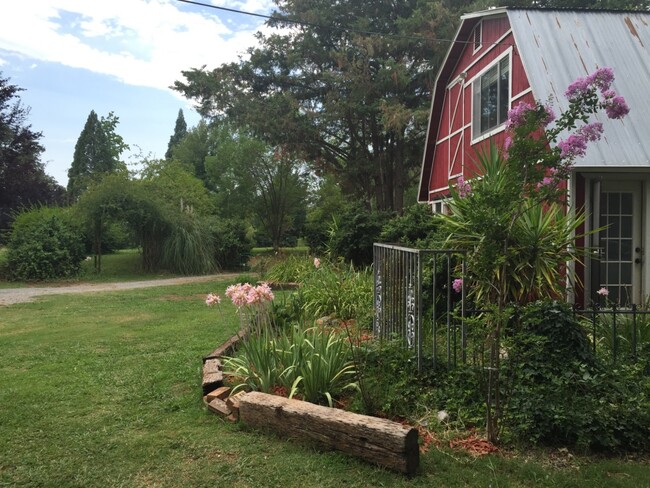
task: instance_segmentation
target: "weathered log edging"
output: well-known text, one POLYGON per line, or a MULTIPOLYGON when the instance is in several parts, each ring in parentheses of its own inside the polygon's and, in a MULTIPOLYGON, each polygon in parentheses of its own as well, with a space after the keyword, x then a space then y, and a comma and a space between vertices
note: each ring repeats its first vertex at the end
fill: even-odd
POLYGON ((250 426, 271 429, 275 432, 286 437, 314 441, 323 446, 354 455, 368 461, 411 476, 415 474, 419 464, 418 430, 386 419, 362 415, 338 409, 316 405, 311 403, 258 392, 251 392, 241 396, 240 401, 239 416, 241 421, 250 426))
POLYGON ((273 395, 258 392, 242 393, 230 396, 230 389, 224 386, 220 357, 233 353, 246 333, 241 330, 203 359, 202 388, 205 402, 209 410, 231 421, 241 420, 248 425, 261 428, 269 428, 278 434, 304 440, 314 441, 320 445, 354 455, 365 460, 411 476, 415 474, 419 464, 419 450, 417 429, 384 419, 368 416, 273 395))

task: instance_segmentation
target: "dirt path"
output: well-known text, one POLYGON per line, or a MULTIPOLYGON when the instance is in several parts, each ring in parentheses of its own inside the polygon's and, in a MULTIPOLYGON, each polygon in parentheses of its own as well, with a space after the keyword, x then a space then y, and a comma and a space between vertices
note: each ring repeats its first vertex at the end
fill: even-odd
POLYGON ((235 278, 238 274, 220 274, 216 275, 211 275, 162 279, 142 281, 103 283, 96 284, 92 283, 43 287, 30 287, 20 288, 0 289, 0 306, 4 306, 33 301, 37 297, 45 295, 54 295, 76 293, 88 293, 108 291, 115 291, 142 288, 183 284, 206 282, 235 278))

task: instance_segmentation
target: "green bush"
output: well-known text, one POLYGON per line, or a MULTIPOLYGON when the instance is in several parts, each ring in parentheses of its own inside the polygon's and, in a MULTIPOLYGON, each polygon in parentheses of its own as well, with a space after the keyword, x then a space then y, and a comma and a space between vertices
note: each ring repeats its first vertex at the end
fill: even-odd
POLYGON ((424 248, 430 247, 435 235, 437 228, 437 221, 434 217, 429 206, 421 204, 416 204, 407 208, 402 215, 397 216, 390 220, 383 226, 380 238, 381 242, 394 243, 409 247, 424 248))
POLYGON ((14 221, 7 247, 6 264, 8 270, 9 278, 13 280, 41 280, 75 276, 79 272, 82 262, 85 258, 83 237, 80 229, 75 226, 65 210, 58 208, 41 207, 21 212, 14 221))
POLYGON ((507 377, 506 400, 504 426, 513 440, 554 445, 566 445, 595 450, 650 450, 650 382, 641 365, 614 368, 599 359, 592 353, 584 330, 568 305, 552 301, 531 303, 522 313, 520 330, 510 339, 504 364, 504 373, 507 377))
POLYGON ((213 250, 210 231, 205 223, 193 217, 183 216, 171 229, 170 235, 165 239, 163 247, 162 262, 163 267, 174 272, 189 275, 207 274, 215 270, 213 255, 213 250))
POLYGON ((245 267, 252 254, 253 244, 248 234, 248 229, 247 225, 244 221, 231 219, 220 219, 212 222, 211 229, 214 245, 214 256, 217 266, 222 269, 231 270, 239 270, 245 267))
POLYGON ((370 265, 373 261, 373 243, 379 241, 383 225, 390 219, 390 214, 370 211, 357 203, 348 206, 332 223, 329 230, 327 250, 331 258, 341 257, 347 262, 351 262, 354 266, 359 267, 370 265))
POLYGON ((369 325, 372 315, 372 301, 373 275, 369 268, 357 272, 351 265, 341 268, 330 263, 324 262, 306 277, 300 290, 300 297, 306 317, 316 319, 326 316, 333 316, 341 320, 355 319, 362 325, 369 325))

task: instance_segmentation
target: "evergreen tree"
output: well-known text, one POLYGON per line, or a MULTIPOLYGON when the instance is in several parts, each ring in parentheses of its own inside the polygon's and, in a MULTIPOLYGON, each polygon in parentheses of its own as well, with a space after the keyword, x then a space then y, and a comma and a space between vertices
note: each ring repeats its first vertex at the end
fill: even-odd
POLYGON ((75 147, 72 165, 68 171, 68 193, 74 200, 85 190, 91 181, 100 179, 103 175, 126 169, 125 164, 119 160, 121 153, 128 148, 121 136, 115 133, 115 128, 120 121, 111 111, 107 117, 100 120, 94 110, 91 110, 85 125, 79 137, 75 147))
POLYGON ((46 174, 40 156, 44 149, 40 142, 41 133, 33 131, 27 121, 30 109, 21 105, 18 93, 24 89, 15 85, 11 85, 8 78, 2 78, 0 71, 0 243, 4 232, 8 229, 16 210, 38 203, 49 204, 63 200, 64 190, 52 177, 46 174))
POLYGON ((182 109, 179 109, 178 115, 176 121, 173 135, 170 138, 167 151, 165 154, 165 159, 171 159, 174 147, 178 145, 186 136, 188 132, 187 130, 187 126, 182 109))

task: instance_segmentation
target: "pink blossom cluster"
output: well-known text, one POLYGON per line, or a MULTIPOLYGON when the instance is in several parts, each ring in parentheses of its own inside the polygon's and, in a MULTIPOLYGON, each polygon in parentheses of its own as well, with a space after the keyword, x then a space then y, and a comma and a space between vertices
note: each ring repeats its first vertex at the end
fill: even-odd
POLYGON ((587 142, 594 142, 599 140, 603 132, 603 127, 601 122, 595 122, 590 124, 587 124, 577 129, 576 133, 571 135, 566 139, 559 141, 557 145, 560 150, 560 154, 561 158, 572 159, 584 156, 587 148, 587 142))
POLYGON ((575 101, 589 92, 594 87, 599 89, 602 93, 610 91, 610 87, 614 79, 614 74, 612 69, 608 67, 598 69, 585 78, 580 77, 570 84, 565 92, 565 96, 571 101, 575 101))
POLYGON ((625 100, 622 96, 618 96, 614 95, 609 98, 607 98, 603 104, 607 115, 611 119, 620 119, 629 113, 630 109, 625 100))
POLYGON ((471 185, 465 180, 463 176, 460 176, 457 180, 457 187, 458 193, 461 198, 466 198, 466 197, 471 195, 472 191, 471 185))
POLYGON ((235 306, 239 307, 272 301, 274 299, 274 295, 268 283, 262 283, 258 286, 254 286, 249 283, 239 284, 229 286, 226 290, 225 295, 229 297, 235 306))
POLYGON ((207 306, 210 306, 221 303, 221 298, 218 294, 209 293, 206 298, 205 302, 207 306))
POLYGON ((508 111, 508 120, 506 125, 508 128, 511 127, 521 125, 525 122, 527 112, 534 110, 534 107, 530 104, 526 102, 521 102, 508 111))
POLYGON ((565 94, 570 101, 575 101, 579 99, 595 88, 599 89, 602 98, 601 103, 610 119, 620 119, 629 113, 630 109, 625 100, 622 96, 618 96, 615 91, 610 88, 614 78, 613 69, 606 67, 597 69, 595 72, 585 78, 579 78, 568 87, 565 94))
MULTIPOLYGON (((526 102, 521 102, 508 111, 508 119, 506 126, 509 128, 521 125, 525 123, 528 112, 536 110, 536 107, 526 102)), ((556 119, 555 113, 549 105, 543 107, 545 115, 541 120, 541 123, 544 128, 556 119)))
POLYGON ((458 293, 459 293, 462 291, 463 285, 463 279, 461 278, 457 278, 453 281, 452 286, 453 290, 458 293))
POLYGON ((605 287, 601 287, 596 293, 601 296, 607 297, 609 295, 609 291, 605 287))

